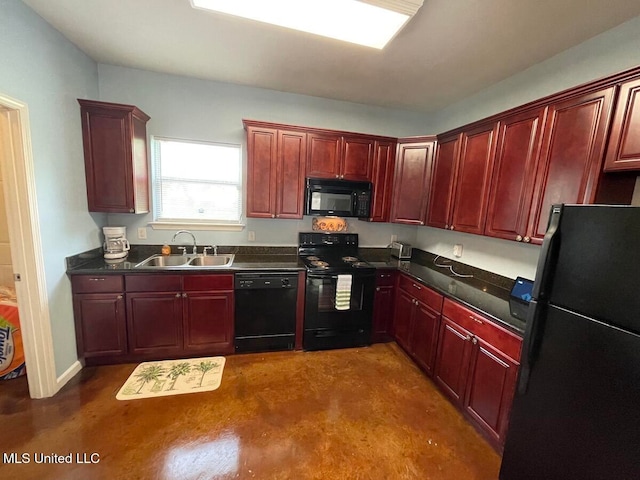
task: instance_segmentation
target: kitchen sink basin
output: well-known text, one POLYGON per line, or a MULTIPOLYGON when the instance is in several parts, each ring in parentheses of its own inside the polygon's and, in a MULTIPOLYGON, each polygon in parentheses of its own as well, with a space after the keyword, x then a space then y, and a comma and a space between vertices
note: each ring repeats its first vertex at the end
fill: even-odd
POLYGON ((229 267, 232 263, 234 258, 234 254, 228 255, 211 255, 207 256, 201 255, 164 255, 156 254, 135 265, 135 268, 157 268, 161 269, 166 268, 216 268, 229 267))
POLYGON ((234 255, 215 255, 211 256, 197 256, 193 258, 189 261, 189 266, 206 267, 227 267, 231 265, 234 259, 234 255))

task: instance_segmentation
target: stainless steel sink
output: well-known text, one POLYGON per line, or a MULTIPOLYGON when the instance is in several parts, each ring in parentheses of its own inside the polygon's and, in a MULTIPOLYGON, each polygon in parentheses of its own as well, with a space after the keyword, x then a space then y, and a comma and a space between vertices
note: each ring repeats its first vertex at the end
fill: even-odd
POLYGON ((197 256, 193 258, 189 261, 189 266, 206 267, 227 267, 231 265, 235 256, 232 254, 230 255, 224 255, 202 256, 197 256))
POLYGON ((156 254, 135 265, 135 268, 156 268, 160 269, 181 268, 221 268, 231 266, 234 258, 234 254, 228 255, 211 255, 207 256, 201 255, 164 255, 156 254))

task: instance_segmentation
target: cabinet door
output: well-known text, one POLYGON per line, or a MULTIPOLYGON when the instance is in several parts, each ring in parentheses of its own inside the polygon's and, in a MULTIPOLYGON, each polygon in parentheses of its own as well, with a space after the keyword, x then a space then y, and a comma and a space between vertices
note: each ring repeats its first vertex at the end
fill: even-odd
POLYGON ((89 211, 113 213, 145 213, 149 212, 146 138, 146 123, 150 118, 133 106, 85 100, 79 100, 81 111, 88 207, 89 211))
POLYGON ((270 218, 274 217, 276 206, 276 197, 277 179, 276 175, 278 131, 275 129, 247 126, 247 217, 270 218))
POLYGON ((640 78, 621 85, 612 126, 605 163, 604 171, 613 171, 640 170, 640 78))
POLYGON ((233 353, 233 292, 189 292, 184 294, 183 300, 184 304, 183 318, 184 340, 184 349, 189 352, 205 352, 209 354, 222 354, 233 353))
POLYGON ((541 243, 546 231, 551 205, 559 203, 581 204, 594 202, 597 184, 601 171, 606 135, 610 122, 614 87, 591 93, 550 105, 544 134, 531 215, 528 229, 533 243, 541 243))
POLYGON ((306 133, 279 130, 278 134, 277 169, 277 198, 275 214, 277 218, 294 218, 301 219, 303 215, 305 176, 306 142, 306 133))
POLYGON ((411 336, 411 351, 416 362, 426 371, 429 376, 432 376, 436 357, 436 349, 440 324, 440 314, 428 307, 423 303, 418 301, 416 305, 411 336))
POLYGON ((342 137, 337 135, 314 133, 307 134, 307 169, 306 176, 314 178, 331 178, 335 179, 340 177, 340 165, 342 149, 342 137))
POLYGON ((390 338, 391 326, 394 310, 394 304, 393 300, 394 290, 393 286, 377 286, 374 297, 373 316, 373 324, 372 339, 373 343, 388 341, 390 338))
POLYGON ((497 124, 491 123, 468 132, 464 132, 462 136, 461 150, 456 181, 455 195, 453 203, 452 229, 468 233, 483 234, 485 225, 489 191, 494 157, 497 124))
POLYGON ((460 136, 456 135, 455 137, 438 139, 438 146, 434 161, 432 177, 429 196, 429 203, 426 218, 426 224, 433 227, 449 229, 451 225, 451 218, 457 163, 459 154, 460 136))
POLYGON ((99 294, 76 294, 73 299, 76 328, 77 348, 79 357, 84 358, 110 355, 123 355, 127 353, 125 304, 123 295, 119 293, 101 293, 99 294))
POLYGON ((472 351, 468 381, 464 404, 467 414, 493 439, 494 443, 503 444, 507 429, 509 414, 516 385, 518 364, 500 351, 481 339, 474 338, 473 342, 477 342, 472 351))
POLYGON ((340 174, 340 178, 357 181, 371 181, 372 177, 374 145, 374 141, 366 138, 352 137, 345 136, 343 139, 343 146, 342 165, 340 174))
POLYGON ((370 221, 377 222, 387 222, 389 219, 392 195, 394 164, 396 147, 396 143, 376 141, 374 147, 373 178, 373 198, 370 221))
POLYGON ((492 184, 490 191, 485 235, 512 240, 528 242, 527 227, 532 201, 535 174, 539 153, 546 108, 539 109, 514 115, 501 121, 499 126, 492 184))
POLYGON ((129 351, 133 354, 142 354, 147 353, 157 355, 172 355, 181 353, 183 345, 182 312, 182 299, 180 293, 127 293, 127 310, 129 351))
POLYGON ((428 197, 428 189, 431 182, 431 171, 434 143, 429 141, 424 143, 413 143, 399 144, 395 172, 395 178, 393 192, 393 198, 391 222, 418 225, 424 225, 424 220, 428 197))
POLYGON ((442 316, 438 345, 438 350, 435 368, 435 380, 446 394, 460 407, 463 403, 468 374, 469 359, 471 352, 471 336, 468 331, 446 317, 442 316))
POLYGON ((413 297, 403 290, 398 289, 395 299, 394 318, 394 335, 396 342, 408 352, 411 352, 410 338, 412 317, 415 306, 413 297))

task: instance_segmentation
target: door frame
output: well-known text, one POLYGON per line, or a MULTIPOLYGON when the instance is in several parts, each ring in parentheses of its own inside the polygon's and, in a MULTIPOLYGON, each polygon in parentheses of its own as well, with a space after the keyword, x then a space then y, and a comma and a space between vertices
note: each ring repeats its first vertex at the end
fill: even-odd
POLYGON ((4 95, 0 94, 0 139, 7 140, 0 142, 0 167, 5 186, 5 197, 12 262, 14 274, 21 276, 15 283, 18 302, 30 398, 43 398, 52 396, 59 390, 60 386, 57 380, 44 263, 37 204, 35 179, 28 108, 26 104, 4 95))

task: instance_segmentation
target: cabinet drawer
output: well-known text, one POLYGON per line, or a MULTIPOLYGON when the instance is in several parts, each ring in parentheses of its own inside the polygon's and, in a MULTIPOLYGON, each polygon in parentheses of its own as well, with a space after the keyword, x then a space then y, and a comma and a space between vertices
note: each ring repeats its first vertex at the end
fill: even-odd
POLYGON ((124 290, 123 275, 76 275, 71 278, 73 293, 89 293, 112 292, 120 292, 124 290))
POLYGON ((199 291, 222 290, 233 290, 234 284, 234 279, 233 274, 210 274, 206 275, 185 275, 183 278, 183 291, 199 291))
POLYGON ((377 272, 376 279, 376 286, 393 286, 395 277, 393 270, 382 270, 377 272))
POLYGON ((405 275, 401 275, 399 283, 399 287, 409 293, 417 299, 430 307, 438 313, 442 312, 442 306, 444 297, 440 294, 405 275))
POLYGON ((494 323, 484 316, 448 299, 445 299, 442 314, 449 318, 468 330, 474 335, 480 338, 493 346, 514 360, 519 361, 522 339, 515 334, 494 323))
POLYGON ((152 291, 163 292, 182 291, 182 277, 179 275, 171 275, 157 274, 155 275, 127 275, 125 280, 127 292, 154 292, 152 291))

